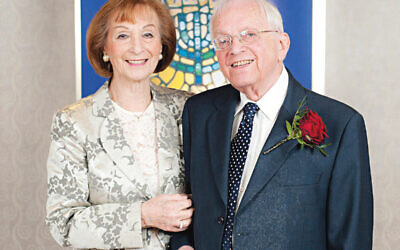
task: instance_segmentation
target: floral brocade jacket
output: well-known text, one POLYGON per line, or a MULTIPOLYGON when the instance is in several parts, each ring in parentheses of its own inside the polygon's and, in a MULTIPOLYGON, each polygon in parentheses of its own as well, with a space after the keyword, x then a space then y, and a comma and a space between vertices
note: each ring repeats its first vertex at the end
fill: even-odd
MULTIPOLYGON (((96 248, 100 249, 131 248, 145 248, 149 243, 150 235, 154 230, 141 228, 141 204, 158 194, 151 193, 143 179, 141 171, 135 164, 135 160, 131 149, 127 142, 115 110, 109 95, 107 81, 96 93, 81 100, 57 112, 53 119, 51 134, 51 142, 47 164, 48 178, 48 192, 46 222, 54 239, 62 246, 71 246, 75 248, 96 248)), ((181 131, 181 115, 184 104, 189 94, 182 91, 151 85, 151 89, 155 111, 157 140, 157 156, 159 164, 159 176, 161 193, 184 193, 184 173, 181 131)), ((158 237, 164 245, 168 243, 170 236, 162 231, 158 231, 158 237)))

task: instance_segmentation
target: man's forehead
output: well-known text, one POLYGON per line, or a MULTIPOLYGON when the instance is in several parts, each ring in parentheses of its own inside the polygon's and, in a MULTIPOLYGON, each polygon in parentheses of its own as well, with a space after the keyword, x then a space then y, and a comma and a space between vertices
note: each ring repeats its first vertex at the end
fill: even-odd
POLYGON ((216 33, 221 32, 225 33, 231 30, 240 30, 252 28, 265 28, 268 24, 267 18, 261 6, 257 2, 253 1, 246 2, 241 0, 227 3, 226 5, 222 7, 216 15, 213 21, 214 32, 216 33))

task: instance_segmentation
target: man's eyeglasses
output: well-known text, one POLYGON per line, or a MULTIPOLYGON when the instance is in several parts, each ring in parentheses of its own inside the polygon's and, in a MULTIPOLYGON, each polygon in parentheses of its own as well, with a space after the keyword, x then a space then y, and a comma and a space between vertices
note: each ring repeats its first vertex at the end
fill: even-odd
MULTIPOLYGON (((244 30, 239 33, 238 36, 239 41, 244 44, 248 44, 253 42, 259 39, 260 33, 279 32, 276 30, 260 30, 262 31, 255 30, 249 29, 251 30, 244 30)), ((224 50, 229 48, 232 44, 233 38, 235 36, 227 35, 221 35, 217 37, 212 41, 215 50, 224 50)))

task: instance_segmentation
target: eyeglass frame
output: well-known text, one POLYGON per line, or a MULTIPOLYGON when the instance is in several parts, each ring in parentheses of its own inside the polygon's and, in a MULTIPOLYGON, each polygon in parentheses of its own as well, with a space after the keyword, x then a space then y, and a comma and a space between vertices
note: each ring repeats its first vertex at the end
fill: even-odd
POLYGON ((233 38, 237 36, 240 43, 244 44, 248 44, 255 41, 259 39, 259 34, 262 33, 279 32, 278 30, 260 30, 260 31, 256 29, 247 29, 240 32, 236 35, 228 35, 230 34, 221 35, 216 38, 212 40, 212 44, 215 50, 220 51, 225 50, 231 47, 233 42, 233 38), (255 40, 248 42, 243 43, 242 41, 244 41, 241 36, 242 32, 253 31, 257 34, 258 38, 255 40), (225 48, 221 49, 220 50, 216 44, 216 39, 217 41, 218 37, 226 37, 229 38, 229 46, 228 46, 225 48))

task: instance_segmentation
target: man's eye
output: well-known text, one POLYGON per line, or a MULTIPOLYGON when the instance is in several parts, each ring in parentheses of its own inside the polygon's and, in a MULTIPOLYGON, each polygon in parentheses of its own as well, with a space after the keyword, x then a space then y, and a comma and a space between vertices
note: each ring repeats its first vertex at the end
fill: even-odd
POLYGON ((245 36, 249 38, 253 38, 257 36, 257 33, 252 31, 248 31, 244 33, 244 37, 245 36))
POLYGON ((124 39, 128 37, 128 35, 124 34, 119 34, 117 37, 117 39, 124 39))
POLYGON ((229 39, 228 39, 224 37, 225 38, 220 38, 218 39, 218 43, 223 44, 227 44, 229 41, 229 39))

